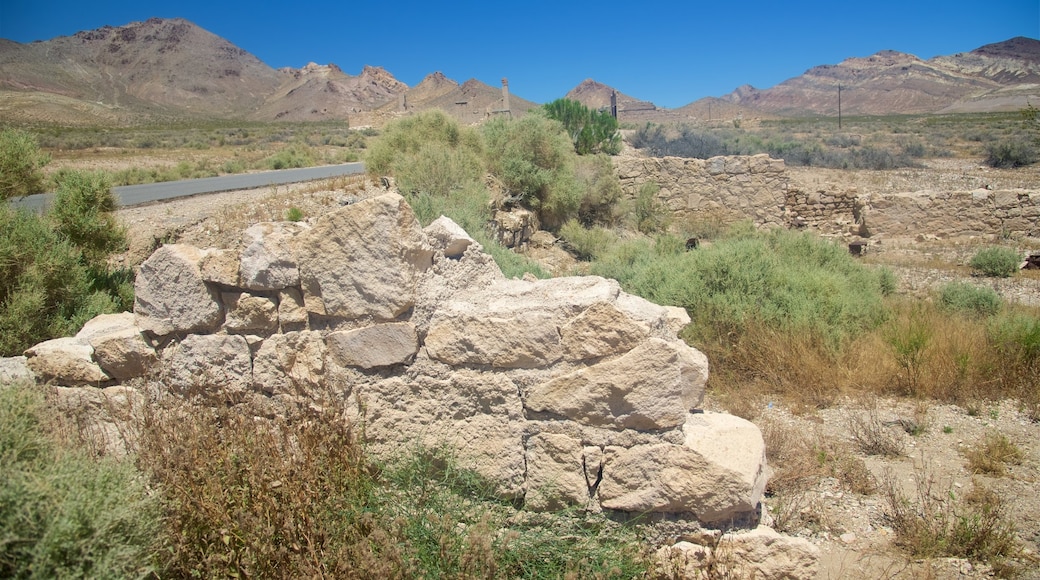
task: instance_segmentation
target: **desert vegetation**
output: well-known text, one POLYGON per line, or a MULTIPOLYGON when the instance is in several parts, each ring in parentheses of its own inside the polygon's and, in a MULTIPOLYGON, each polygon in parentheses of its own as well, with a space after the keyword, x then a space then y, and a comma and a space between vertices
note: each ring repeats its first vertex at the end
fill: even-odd
MULTIPOLYGON (((525 206, 581 261, 574 271, 617 278, 627 292, 686 309, 693 321, 682 336, 711 359, 710 395, 713 403, 761 425, 775 474, 768 486, 768 516, 781 532, 820 525, 809 492, 821 477, 832 478, 844 493, 877 498, 898 545, 912 558, 958 557, 989 564, 998 574, 1011 575, 1034 563, 1022 552, 1007 500, 981 480, 961 492, 922 465, 913 490, 871 472, 863 458, 906 456, 905 438, 945 429, 926 421, 928 406, 950 404, 976 411, 1008 400, 1030 420, 1040 422, 1040 311, 1005 300, 986 282, 991 278, 1020 276, 1017 240, 995 238, 960 267, 961 279, 939 286, 924 298, 898 293, 896 273, 878 260, 853 259, 845 248, 811 233, 757 230, 747 223, 674 223, 654 201, 654 184, 624 200, 609 158, 609 139, 584 151, 573 128, 546 112, 469 127, 432 111, 390 123, 377 135, 313 127, 187 128, 182 135, 128 129, 125 144, 105 134, 38 132, 40 147, 25 132, 5 137, 4 167, 30 167, 5 196, 40 190, 47 151, 59 162, 119 155, 110 148, 169 152, 219 151, 242 169, 340 159, 362 151, 371 175, 392 176, 423 225, 447 214, 476 238, 509 276, 549 276, 539 265, 497 243, 484 228, 495 208, 525 206), (848 440, 792 429, 765 412, 775 404, 807 417, 850 404, 863 404, 845 423, 848 440), (922 411, 901 424, 887 424, 876 404, 880 397, 910 402, 922 411), (686 249, 686 237, 700 237, 700 248, 686 249)), ((325 404, 274 416, 262 409, 150 395, 126 441, 133 452, 125 461, 104 457, 30 387, 0 387, 2 472, 0 576, 29 577, 32 569, 72 576, 225 576, 524 577, 650 577, 644 529, 581 513, 535 515, 494 498, 477 476, 456 467, 448 450, 409 449, 394 461, 377 462, 366 456, 359 431, 325 404), (100 491, 125 489, 118 503, 100 491)), ((108 267, 107 258, 124 243, 108 191, 118 175, 64 168, 49 176, 65 201, 44 217, 0 207, 0 354, 14 354, 42 339, 69 334, 93 314, 129 308, 133 301, 131 272, 108 267)), ((851 119, 847 135, 823 130, 821 120, 762 122, 758 129, 640 126, 632 142, 659 154, 709 155, 764 152, 813 166, 884 169, 918 163, 921 158, 971 154, 983 159, 987 146, 1022 128, 1013 114, 969 118, 851 119)), ((1024 458, 1022 449, 997 432, 968 443, 961 462, 974 476, 1000 477, 1024 458)), ((309 217, 294 205, 280 217, 296 221, 309 217)), ((180 173, 191 177, 201 160, 180 173)))

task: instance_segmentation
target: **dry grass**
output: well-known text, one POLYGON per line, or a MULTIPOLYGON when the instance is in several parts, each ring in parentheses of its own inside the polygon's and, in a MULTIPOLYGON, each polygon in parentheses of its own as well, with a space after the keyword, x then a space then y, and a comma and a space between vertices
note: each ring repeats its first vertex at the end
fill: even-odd
POLYGON ((985 433, 983 440, 963 453, 967 460, 967 469, 974 474, 984 474, 994 476, 1002 476, 1007 473, 1007 465, 1020 465, 1024 457, 1022 450, 1004 435, 996 432, 985 433))
POLYGON ((858 450, 865 455, 874 455, 893 458, 903 455, 905 448, 903 436, 890 425, 880 419, 876 405, 872 405, 864 412, 854 412, 849 415, 846 422, 846 427, 858 450))

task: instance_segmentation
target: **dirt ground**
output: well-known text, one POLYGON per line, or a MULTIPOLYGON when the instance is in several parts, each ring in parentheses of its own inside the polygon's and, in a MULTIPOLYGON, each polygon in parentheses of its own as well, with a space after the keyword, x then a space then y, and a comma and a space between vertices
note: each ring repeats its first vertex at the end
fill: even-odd
MULTIPOLYGON (((931 483, 931 494, 940 499, 967 496, 977 483, 997 493, 1007 503, 1026 561, 1019 577, 1040 578, 1040 445, 1040 428, 1009 401, 982 408, 970 408, 901 399, 853 400, 808 414, 796 414, 779 402, 769 402, 755 420, 764 431, 813 438, 844 447, 861 460, 875 482, 888 483, 913 498, 920 482, 931 483), (1022 452, 1021 460, 1000 477, 970 472, 965 453, 993 433, 1002 435, 1022 452), (890 458, 859 451, 849 425, 857 418, 881 426, 901 450, 890 458)), ((886 518, 886 494, 853 492, 834 477, 821 477, 792 497, 765 499, 765 520, 818 545, 822 553, 820 578, 969 578, 994 576, 997 571, 964 559, 912 560, 893 544, 895 535, 886 518)), ((141 263, 160 243, 179 241, 202 247, 236 247, 241 231, 252 222, 283 219, 290 207, 299 208, 306 220, 352 200, 378 194, 382 189, 362 176, 334 181, 208 195, 119 210, 119 219, 129 228, 130 250, 117 259, 127 267, 141 263)), ((884 172, 846 172, 792 168, 792 178, 802 184, 870 190, 910 191, 940 187, 958 189, 1024 187, 1040 183, 1040 168, 1023 173, 992 170, 964 160, 938 160, 931 169, 884 172)), ((982 240, 923 242, 915 240, 886 240, 867 259, 891 266, 901 278, 901 292, 922 294, 939 283, 968 273, 963 264, 982 240)), ((1006 298, 1040 306, 1040 276, 1019 276, 998 289, 1006 298)))

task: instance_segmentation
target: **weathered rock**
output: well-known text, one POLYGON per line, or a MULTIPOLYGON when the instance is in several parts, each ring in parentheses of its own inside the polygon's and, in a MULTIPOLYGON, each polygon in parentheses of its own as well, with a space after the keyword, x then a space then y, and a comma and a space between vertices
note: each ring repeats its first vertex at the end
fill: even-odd
POLYGON ((332 383, 338 386, 354 383, 347 390, 349 403, 357 405, 353 412, 359 414, 356 420, 364 422, 369 451, 380 457, 393 458, 421 448, 438 449, 454 458, 460 467, 474 470, 496 486, 495 491, 504 498, 522 498, 524 491, 525 455, 523 442, 524 422, 516 385, 505 374, 463 369, 454 370, 427 360, 417 360, 409 370, 409 378, 398 376, 377 380, 360 376, 339 379, 332 383))
POLYGON ((281 332, 286 332, 302 330, 306 328, 309 318, 307 311, 305 307, 302 292, 297 288, 285 288, 279 292, 278 311, 278 321, 281 332))
POLYGON ((706 361, 700 353, 681 343, 652 338, 625 355, 564 375, 532 388, 525 401, 525 406, 533 411, 553 413, 586 425, 619 429, 658 430, 678 427, 686 421, 687 410, 700 404, 707 375, 706 361))
POLYGON ((589 487, 586 480, 583 456, 583 447, 580 441, 563 434, 551 434, 545 433, 532 436, 527 443, 526 459, 527 469, 527 489, 524 500, 525 508, 535 511, 554 511, 573 506, 584 506, 589 500, 589 487))
POLYGON ((332 332, 325 338, 331 362, 343 366, 349 366, 370 369, 390 366, 410 362, 419 350, 418 338, 414 327, 410 322, 377 324, 353 330, 332 332))
POLYGON ((555 318, 544 312, 530 312, 521 317, 497 317, 479 313, 451 312, 437 312, 431 322, 425 345, 431 358, 455 366, 490 366, 500 368, 533 368, 546 366, 560 359, 562 352, 560 337, 555 318))
POLYGON ((255 356, 253 364, 253 387, 258 391, 270 394, 285 394, 298 395, 317 392, 324 386, 326 349, 324 339, 321 333, 313 331, 302 331, 274 335, 264 340, 255 356))
POLYGON ((228 333, 243 334, 269 334, 278 330, 278 307, 273 299, 241 292, 224 292, 222 297, 226 312, 224 327, 228 333))
POLYGON ((239 287, 239 255, 237 251, 226 249, 215 249, 211 248, 203 251, 199 264, 200 274, 204 281, 227 287, 239 287))
POLYGON ((658 571, 665 577, 687 580, 703 580, 714 577, 737 578, 763 578, 783 580, 812 580, 818 575, 819 548, 807 539, 781 535, 771 528, 760 526, 754 530, 723 535, 714 548, 683 541, 671 546, 662 547, 656 554, 658 571))
POLYGON ((763 495, 768 476, 764 441, 760 430, 756 425, 737 416, 723 413, 704 412, 689 415, 683 427, 685 439, 684 446, 695 451, 717 468, 736 475, 740 486, 725 491, 725 496, 738 499, 729 512, 718 513, 709 517, 723 519, 739 514, 754 513, 763 495))
POLYGON ((0 387, 19 382, 30 382, 35 381, 36 377, 27 364, 27 358, 24 356, 17 356, 13 357, 0 357, 0 387))
POLYGON ((184 340, 166 349, 163 354, 163 361, 166 383, 172 390, 185 393, 220 391, 234 397, 247 391, 252 383, 252 365, 248 341, 241 335, 188 335, 184 340))
POLYGON ((188 245, 174 244, 161 247, 141 265, 136 278, 134 311, 137 323, 141 329, 160 336, 178 333, 215 331, 223 321, 223 312, 218 293, 204 281, 198 264, 205 255, 199 250, 188 245))
POLYGON ((111 381, 112 377, 103 371, 93 357, 94 350, 86 339, 75 337, 63 337, 42 342, 26 350, 27 365, 38 378, 66 386, 99 386, 111 381))
POLYGON ((445 257, 458 258, 462 256, 468 247, 476 242, 463 228, 446 216, 441 216, 432 222, 423 230, 434 249, 441 250, 445 257))
POLYGON ((508 211, 495 211, 488 225, 492 234, 500 244, 508 248, 521 247, 529 241, 534 232, 538 231, 539 227, 537 215, 532 211, 522 208, 514 208, 508 211))
POLYGON ((56 387, 48 391, 48 403, 54 406, 62 420, 70 422, 78 435, 91 450, 102 455, 122 456, 135 447, 139 415, 144 403, 144 397, 132 388, 121 386, 111 386, 103 389, 88 387, 56 387))
POLYGON ((612 304, 603 302, 592 305, 582 313, 565 324, 560 330, 564 356, 570 360, 584 360, 622 354, 631 350, 648 338, 649 332, 645 325, 638 324, 612 304))
MULTIPOLYGON (((749 521, 756 516, 761 493, 757 479, 749 483, 745 461, 738 459, 720 462, 718 451, 707 457, 690 446, 662 443, 636 446, 628 449, 609 448, 603 471, 603 478, 598 490, 601 505, 607 509, 631 512, 693 513, 702 523, 713 524, 749 521), (745 471, 737 471, 729 466, 735 466, 745 471)), ((764 456, 758 468, 764 469, 764 456)))
POLYGON ((309 312, 324 316, 346 318, 371 318, 377 320, 392 320, 414 306, 417 276, 432 264, 432 252, 412 211, 403 198, 396 194, 387 194, 357 202, 320 217, 309 230, 302 232, 293 239, 292 246, 297 256, 306 308, 309 312))
POLYGON ((257 291, 272 291, 300 285, 300 276, 296 258, 291 247, 291 239, 302 231, 306 230, 308 226, 301 222, 261 222, 248 227, 243 234, 243 248, 240 254, 240 263, 239 274, 242 288, 257 291))
POLYGON ((136 324, 134 314, 127 312, 122 313, 101 315, 87 322, 76 336, 88 342, 93 349, 93 356, 103 371, 117 380, 121 381, 145 376, 154 369, 159 360, 155 350, 136 324))
POLYGON ((410 319, 421 336, 425 336, 429 328, 429 323, 434 313, 461 294, 486 289, 495 284, 504 280, 504 276, 492 257, 481 250, 479 246, 471 245, 459 259, 436 259, 433 266, 419 276, 416 303, 410 319))

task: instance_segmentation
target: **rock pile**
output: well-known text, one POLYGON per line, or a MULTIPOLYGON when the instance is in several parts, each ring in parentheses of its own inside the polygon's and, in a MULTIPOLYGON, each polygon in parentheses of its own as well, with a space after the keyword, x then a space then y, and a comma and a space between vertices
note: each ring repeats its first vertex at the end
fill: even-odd
POLYGON ((755 524, 767 474, 762 436, 755 425, 734 416, 700 411, 709 366, 703 354, 677 339, 677 331, 690 321, 686 313, 624 293, 615 281, 596 277, 507 280, 483 249, 446 217, 422 230, 403 197, 390 193, 339 208, 309 223, 261 223, 246 230, 240 252, 168 244, 157 250, 139 269, 134 313, 95 318, 75 337, 43 343, 27 351, 28 365, 41 379, 64 385, 109 386, 136 377, 151 377, 180 394, 217 390, 231 402, 260 398, 270 402, 327 403, 330 394, 353 421, 362 422, 371 453, 388 456, 417 446, 450 448, 462 464, 489 479, 503 498, 521 499, 529 510, 556 510, 572 506, 597 511, 693 517, 708 525, 755 524))

